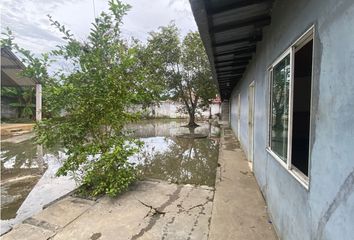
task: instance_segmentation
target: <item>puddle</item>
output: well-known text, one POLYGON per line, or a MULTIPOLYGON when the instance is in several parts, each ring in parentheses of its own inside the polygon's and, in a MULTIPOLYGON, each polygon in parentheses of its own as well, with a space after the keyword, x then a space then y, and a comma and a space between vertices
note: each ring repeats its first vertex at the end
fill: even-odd
POLYGON ((194 129, 193 134, 200 134, 208 136, 208 138, 195 139, 183 138, 178 137, 182 134, 190 134, 191 130, 184 127, 185 122, 180 120, 152 120, 140 122, 139 124, 128 125, 129 129, 134 131, 134 135, 139 136, 144 143, 144 146, 140 153, 130 158, 130 161, 136 164, 139 173, 142 177, 160 179, 175 183, 184 184, 190 184, 214 186, 217 164, 219 142, 218 137, 220 133, 220 129, 207 123, 200 124, 200 126, 194 129))
MULTIPOLYGON (((131 162, 135 164, 141 177, 160 179, 176 183, 181 183, 214 186, 217 165, 219 128, 203 122, 199 127, 194 130, 195 134, 206 134, 209 138, 197 139, 178 138, 177 135, 190 133, 189 129, 184 127, 186 121, 180 120, 165 120, 145 120, 138 123, 126 125, 127 130, 132 131, 133 135, 141 139, 145 144, 141 152, 130 158, 131 162)), ((44 149, 34 144, 33 139, 20 142, 1 142, 1 233, 7 231, 12 225, 25 219, 40 211, 43 206, 68 193, 76 187, 75 181, 69 177, 55 177, 56 172, 65 158, 65 154, 59 148, 53 149, 44 149)))
POLYGON ((217 164, 218 150, 218 142, 208 139, 186 139, 171 137, 155 137, 143 139, 145 145, 142 151, 138 155, 133 157, 134 161, 137 165, 140 175, 149 178, 153 178, 166 180, 170 182, 177 183, 203 185, 214 186, 214 183, 217 164))

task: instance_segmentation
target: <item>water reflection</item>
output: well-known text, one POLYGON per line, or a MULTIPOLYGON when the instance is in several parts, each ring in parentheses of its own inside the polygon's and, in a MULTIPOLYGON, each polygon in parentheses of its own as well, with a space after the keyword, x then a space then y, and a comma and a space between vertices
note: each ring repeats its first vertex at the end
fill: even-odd
POLYGON ((145 147, 141 153, 136 158, 137 167, 141 175, 145 177, 161 179, 176 183, 187 183, 192 184, 214 186, 217 163, 218 151, 218 142, 210 139, 188 139, 178 138, 162 138, 144 139, 145 147), (159 146, 158 151, 156 151, 156 146, 159 146))
MULTIPOLYGON (((190 132, 189 128, 183 127, 187 124, 185 120, 181 119, 160 119, 156 120, 145 120, 135 123, 127 125, 126 130, 131 131, 135 137, 144 138, 161 136, 168 137, 174 137, 178 135, 191 133, 190 132)), ((194 131, 197 134, 205 134, 211 137, 218 137, 220 130, 218 126, 215 126, 206 122, 198 123, 199 127, 195 128, 194 131)))
POLYGON ((65 154, 56 148, 43 151, 42 146, 34 144, 33 140, 30 135, 27 140, 20 142, 1 142, 1 233, 5 232, 13 225, 31 216, 35 213, 41 210, 44 205, 49 203, 71 191, 76 187, 75 182, 69 177, 56 177, 55 174, 65 158, 65 154))

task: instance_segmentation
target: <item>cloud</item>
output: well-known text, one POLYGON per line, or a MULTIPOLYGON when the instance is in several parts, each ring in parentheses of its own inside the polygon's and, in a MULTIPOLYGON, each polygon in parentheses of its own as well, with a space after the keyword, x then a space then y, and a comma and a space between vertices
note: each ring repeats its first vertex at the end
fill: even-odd
POLYGON ((60 34, 51 26, 47 16, 45 15, 51 13, 56 9, 60 7, 60 5, 72 0, 49 1, 39 0, 34 1, 34 0, 25 1, 17 0, 5 0, 0 3, 1 11, 1 31, 3 32, 6 27, 8 27, 13 31, 16 41, 19 45, 32 51, 37 54, 49 51, 62 42, 60 34))
POLYGON ((46 39, 50 41, 61 41, 61 38, 57 36, 58 35, 53 33, 47 28, 42 26, 46 23, 49 24, 49 20, 40 20, 41 24, 36 23, 26 22, 21 21, 21 19, 16 18, 16 16, 12 14, 7 14, 7 15, 3 17, 3 22, 6 23, 6 26, 12 28, 14 27, 15 30, 19 36, 25 36, 30 37, 36 39, 46 39))
MULTIPOLYGON (((3 0, 0 2, 1 14, 1 30, 8 26, 12 29, 18 43, 22 46, 36 53, 42 53, 55 48, 56 45, 62 43, 61 35, 50 24, 46 15, 50 14, 54 19, 67 26, 78 39, 85 40, 89 32, 95 16, 93 2, 94 1, 96 17, 100 12, 108 10, 108 2, 104 0, 3 0)), ((167 25, 170 21, 175 20, 176 25, 180 28, 183 35, 190 31, 197 30, 188 0, 127 0, 123 2, 131 4, 132 8, 124 19, 124 23, 122 27, 122 33, 125 38, 137 38, 143 41, 147 38, 149 32, 155 30, 160 26, 167 25)))
POLYGON ((188 0, 172 0, 168 1, 164 0, 130 0, 128 3, 133 7, 124 20, 123 33, 126 31, 132 34, 136 37, 143 41, 147 38, 148 33, 155 30, 160 26, 167 26, 173 19, 183 35, 190 31, 194 31, 197 29, 190 7, 188 0))

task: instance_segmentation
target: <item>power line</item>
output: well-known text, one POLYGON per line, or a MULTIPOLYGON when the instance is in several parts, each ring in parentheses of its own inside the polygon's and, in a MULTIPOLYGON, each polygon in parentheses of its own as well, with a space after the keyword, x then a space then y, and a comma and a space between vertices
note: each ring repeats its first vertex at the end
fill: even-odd
POLYGON ((92 0, 93 6, 94 19, 95 17, 96 19, 96 15, 95 4, 95 0, 92 0))

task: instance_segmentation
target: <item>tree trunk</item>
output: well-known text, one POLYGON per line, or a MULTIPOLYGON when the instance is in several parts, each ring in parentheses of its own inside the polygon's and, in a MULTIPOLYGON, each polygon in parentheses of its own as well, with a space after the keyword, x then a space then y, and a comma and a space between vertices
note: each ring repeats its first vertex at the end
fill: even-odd
POLYGON ((283 115, 278 113, 277 115, 276 113, 274 127, 276 129, 280 129, 284 128, 283 123, 283 115))
POLYGON ((189 120, 188 127, 195 127, 200 126, 195 123, 195 111, 190 111, 189 114, 189 120))
POLYGON ((195 127, 189 127, 189 134, 191 135, 195 135, 195 127))

